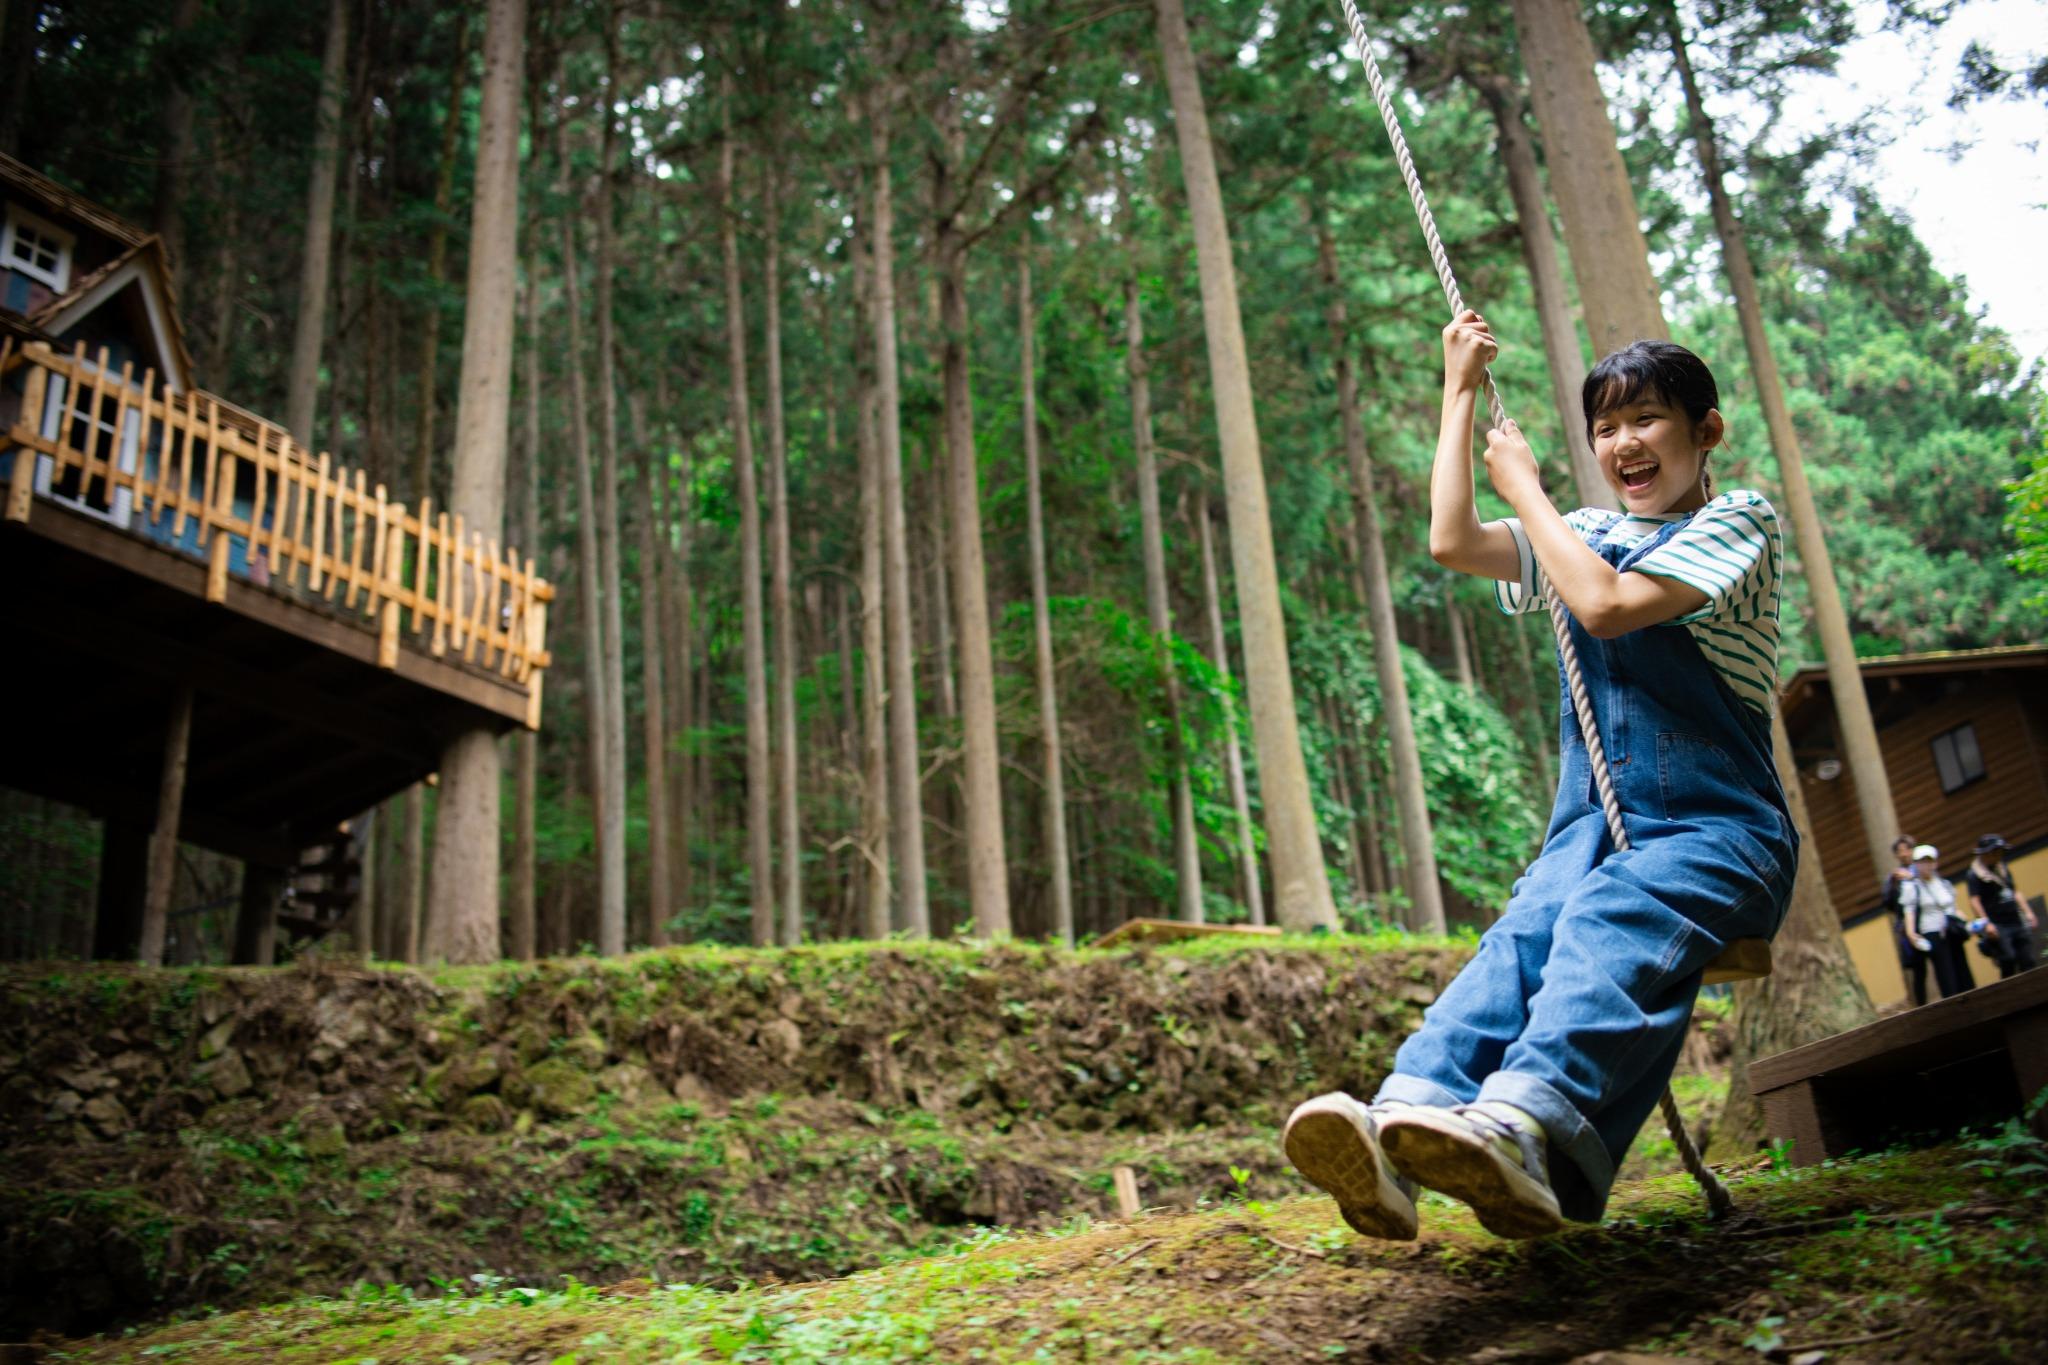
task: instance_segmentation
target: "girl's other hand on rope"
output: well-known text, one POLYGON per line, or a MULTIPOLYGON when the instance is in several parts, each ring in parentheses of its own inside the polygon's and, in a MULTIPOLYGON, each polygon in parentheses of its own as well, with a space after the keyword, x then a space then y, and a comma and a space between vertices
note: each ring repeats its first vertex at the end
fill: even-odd
POLYGON ((1455 392, 1477 391, 1482 385, 1487 368, 1498 354, 1499 347, 1487 324, 1475 310, 1466 309, 1443 329, 1446 389, 1455 392))
POLYGON ((1532 494, 1541 495, 1541 482, 1533 452, 1514 421, 1509 420, 1504 428, 1488 429, 1485 462, 1494 490, 1512 506, 1520 506, 1520 499, 1532 494))

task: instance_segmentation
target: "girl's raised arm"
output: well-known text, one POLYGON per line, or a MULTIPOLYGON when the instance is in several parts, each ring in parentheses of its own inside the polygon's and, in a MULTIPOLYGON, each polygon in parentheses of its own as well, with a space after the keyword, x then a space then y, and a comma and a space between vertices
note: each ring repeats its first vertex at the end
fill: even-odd
POLYGON ((1476 576, 1511 582, 1521 577, 1520 553, 1511 532, 1502 523, 1481 524, 1475 510, 1472 437, 1477 400, 1487 366, 1499 349, 1481 315, 1468 308, 1444 328, 1445 382, 1440 433, 1430 483, 1431 514, 1429 546, 1432 559, 1448 568, 1476 576))

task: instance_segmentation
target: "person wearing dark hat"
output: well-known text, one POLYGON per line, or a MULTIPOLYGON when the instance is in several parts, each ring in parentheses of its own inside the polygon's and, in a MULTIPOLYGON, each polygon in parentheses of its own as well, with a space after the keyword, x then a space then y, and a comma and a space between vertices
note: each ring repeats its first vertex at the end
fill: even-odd
POLYGON ((1999 966, 2002 978, 2008 978, 2037 965, 2033 933, 2038 927, 2034 912, 2015 892, 2011 870, 2006 861, 2007 843, 2000 835, 1988 834, 1979 839, 1967 878, 1969 896, 1978 916, 1986 921, 1982 940, 1999 966))
POLYGON ((1943 999, 1973 988, 1975 984, 1964 949, 1971 936, 1959 912, 1954 887, 1938 873, 1938 849, 1923 843, 1912 850, 1915 876, 1901 884, 1899 903, 1902 928, 1917 950, 1929 957, 1943 999))

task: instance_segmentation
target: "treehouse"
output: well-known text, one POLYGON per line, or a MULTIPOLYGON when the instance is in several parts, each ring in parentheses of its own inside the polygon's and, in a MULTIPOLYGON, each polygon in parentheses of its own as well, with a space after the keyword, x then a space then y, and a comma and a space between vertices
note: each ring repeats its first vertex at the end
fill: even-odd
POLYGON ((516 552, 429 504, 409 510, 363 475, 303 449, 276 425, 195 387, 160 242, 17 162, 0 156, 0 560, 9 642, 0 744, 0 783, 83 807, 105 821, 95 955, 120 958, 161 946, 172 842, 150 846, 155 829, 247 862, 241 941, 267 936, 279 889, 320 850, 325 884, 298 908, 303 929, 328 926, 348 910, 343 827, 378 802, 433 773, 446 742, 464 731, 539 726, 550 588, 516 552))

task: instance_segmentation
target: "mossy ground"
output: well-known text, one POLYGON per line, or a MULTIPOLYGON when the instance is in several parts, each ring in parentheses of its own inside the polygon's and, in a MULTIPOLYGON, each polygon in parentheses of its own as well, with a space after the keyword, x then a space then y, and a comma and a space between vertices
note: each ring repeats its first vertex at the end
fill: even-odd
POLYGON ((1737 1216, 1724 1225, 1706 1223, 1701 1198, 1682 1176, 1628 1182, 1619 1189, 1607 1222, 1535 1243, 1502 1243, 1479 1230, 1461 1207, 1428 1197, 1423 1238, 1412 1244, 1375 1243, 1352 1235, 1322 1198, 1233 1199, 1202 1209, 1026 1237, 992 1230, 948 1253, 821 1283, 715 1290, 632 1278, 608 1287, 518 1287, 487 1278, 429 1298, 380 1288, 179 1324, 125 1339, 74 1343, 51 1352, 60 1361, 542 1362, 551 1365, 639 1361, 1076 1361, 1197 1362, 1307 1360, 1541 1362, 1624 1349, 1703 1360, 1780 1360, 1819 1348, 1828 1360, 2027 1361, 2048 1337, 2048 1168, 2039 1143, 2016 1124, 2004 1132, 1935 1148, 1849 1159, 1806 1170, 1773 1170, 1763 1161, 1736 1181, 1737 1216))

